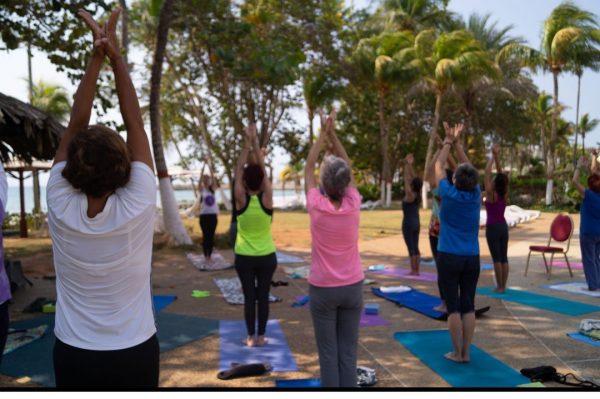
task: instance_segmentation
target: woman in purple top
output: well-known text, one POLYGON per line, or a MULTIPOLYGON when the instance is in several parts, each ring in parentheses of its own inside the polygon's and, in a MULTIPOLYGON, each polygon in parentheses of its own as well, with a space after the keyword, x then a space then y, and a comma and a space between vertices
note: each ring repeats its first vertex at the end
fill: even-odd
POLYGON ((508 176, 502 172, 499 157, 500 146, 496 144, 492 148, 492 156, 486 165, 484 182, 486 195, 485 202, 485 206, 487 215, 486 228, 486 237, 489 249, 493 260, 496 282, 496 287, 495 292, 501 293, 505 292, 508 278, 509 266, 507 255, 509 238, 508 227, 504 215, 506 204, 506 197, 508 186, 508 176), (496 175, 492 180, 492 168, 495 163, 497 171, 496 175))
MULTIPOLYGON (((8 333, 9 323, 8 303, 11 298, 10 283, 4 267, 3 250, 3 241, 2 232, 0 228, 0 365, 2 362, 3 353, 8 333)), ((4 218, 8 187, 7 178, 2 164, 0 161, 0 222, 1 224, 4 218)))

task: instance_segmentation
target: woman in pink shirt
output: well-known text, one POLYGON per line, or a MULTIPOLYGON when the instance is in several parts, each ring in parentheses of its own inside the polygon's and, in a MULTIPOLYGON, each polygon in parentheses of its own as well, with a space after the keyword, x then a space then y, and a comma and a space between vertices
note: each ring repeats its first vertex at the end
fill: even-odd
POLYGON ((319 355, 321 387, 357 387, 356 371, 359 322, 363 306, 362 292, 364 275, 361 266, 358 248, 358 232, 360 216, 360 196, 355 186, 348 156, 334 131, 335 111, 326 119, 321 115, 323 130, 309 152, 305 173, 305 185, 312 240, 312 255, 311 268, 308 280, 310 285, 310 307, 319 355), (321 191, 317 186, 315 176, 315 164, 326 139, 332 154, 324 158, 320 170, 321 191))

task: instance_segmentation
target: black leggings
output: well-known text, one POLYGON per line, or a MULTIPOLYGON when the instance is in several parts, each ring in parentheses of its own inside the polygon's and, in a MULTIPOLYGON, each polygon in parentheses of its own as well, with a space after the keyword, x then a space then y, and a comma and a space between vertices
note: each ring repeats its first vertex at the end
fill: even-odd
POLYGON ((439 281, 441 282, 446 302, 448 314, 460 312, 462 314, 473 312, 475 308, 474 303, 476 288, 480 271, 480 260, 478 255, 472 256, 463 256, 455 255, 443 252, 438 252, 439 270, 439 281))
POLYGON ((203 236, 203 252, 205 257, 210 257, 212 253, 214 246, 214 238, 218 220, 217 214, 204 214, 200 216, 199 221, 203 236))
POLYGON ((7 339, 9 324, 8 299, 2 304, 0 306, 0 365, 2 362, 3 353, 7 339))
POLYGON ((442 300, 444 300, 444 296, 442 286, 440 279, 440 268, 438 260, 438 254, 437 247, 439 238, 438 236, 434 236, 430 234, 429 236, 429 240, 433 259, 435 263, 438 275, 437 283, 441 301, 442 300))
POLYGON ((248 335, 255 335, 256 323, 256 302, 258 302, 258 335, 264 335, 269 314, 269 295, 271 280, 277 266, 277 262, 276 253, 263 256, 255 256, 235 255, 235 267, 241 283, 244 296, 244 314, 248 335))
POLYGON ((418 242, 419 244, 419 236, 420 228, 417 224, 417 227, 403 224, 402 229, 404 239, 410 256, 415 256, 420 255, 419 247, 418 242))
POLYGON ((508 263, 508 257, 507 257, 509 233, 508 232, 508 227, 506 223, 497 223, 497 224, 486 225, 486 237, 489 249, 494 263, 508 263))
POLYGON ((56 339, 53 352, 56 387, 60 389, 69 388, 157 388, 159 380, 159 346, 157 336, 153 335, 150 339, 136 346, 120 350, 99 351, 76 348, 56 339))

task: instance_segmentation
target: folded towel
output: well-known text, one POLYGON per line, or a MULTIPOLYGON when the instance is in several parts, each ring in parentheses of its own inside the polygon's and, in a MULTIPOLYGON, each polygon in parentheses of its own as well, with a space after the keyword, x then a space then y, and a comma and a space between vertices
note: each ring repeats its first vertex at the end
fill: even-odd
POLYGON ((408 286, 404 286, 400 286, 380 287, 380 291, 384 293, 401 293, 410 291, 412 288, 408 286))

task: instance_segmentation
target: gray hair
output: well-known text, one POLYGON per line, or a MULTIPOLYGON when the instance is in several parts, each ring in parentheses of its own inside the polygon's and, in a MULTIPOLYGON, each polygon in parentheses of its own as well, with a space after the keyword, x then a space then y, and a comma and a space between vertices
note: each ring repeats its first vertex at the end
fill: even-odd
POLYGON ((477 186, 479 182, 479 174, 476 168, 475 168, 469 163, 463 163, 459 165, 454 173, 455 186, 458 190, 470 192, 474 190, 477 186))
POLYGON ((320 177, 322 187, 328 197, 337 201, 343 198, 346 190, 351 180, 351 171, 347 162, 343 159, 332 155, 328 155, 324 159, 321 166, 320 177))

